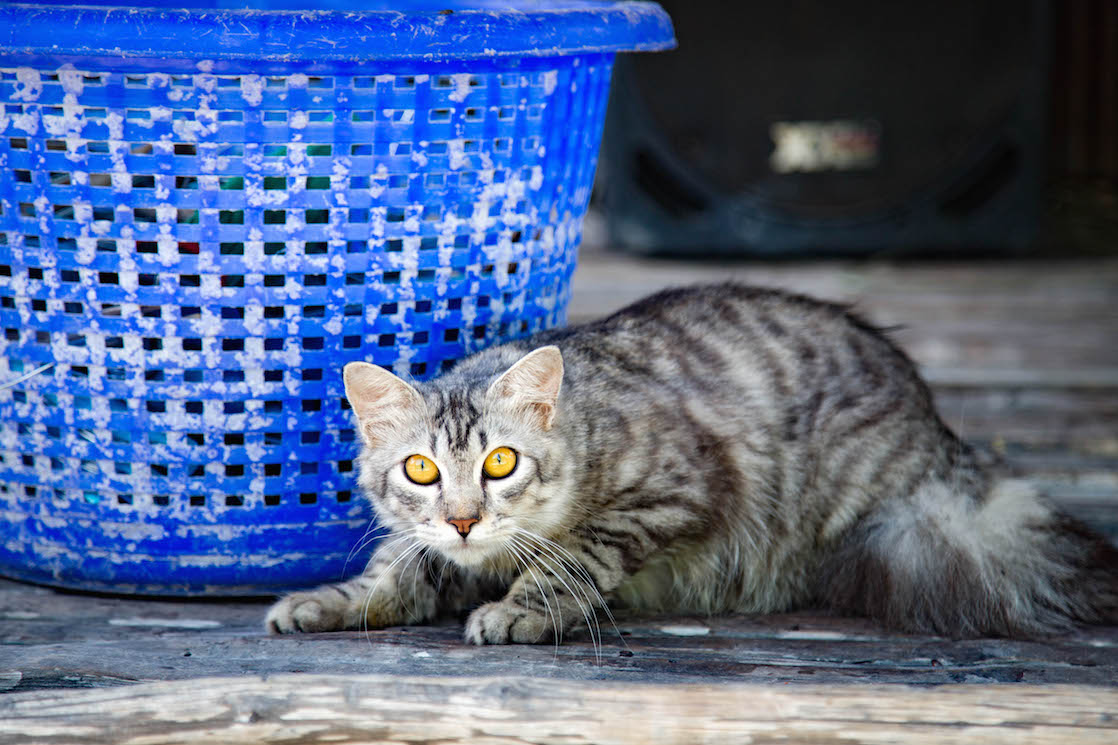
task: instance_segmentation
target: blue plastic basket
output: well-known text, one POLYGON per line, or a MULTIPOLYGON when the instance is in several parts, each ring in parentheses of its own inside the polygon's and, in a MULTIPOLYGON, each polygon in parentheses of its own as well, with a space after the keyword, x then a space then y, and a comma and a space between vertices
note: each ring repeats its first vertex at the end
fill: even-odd
POLYGON ((249 3, 197 3, 185 10, 89 0, 82 5, 0 5, 0 574, 78 589, 165 594, 248 594, 332 581, 362 568, 364 556, 347 557, 368 528, 370 513, 354 491, 355 443, 339 373, 345 361, 367 359, 407 376, 430 378, 470 351, 564 322, 580 229, 595 166, 613 57, 618 51, 672 46, 670 22, 656 4, 579 2, 410 3, 407 12, 368 10, 370 3, 249 3))

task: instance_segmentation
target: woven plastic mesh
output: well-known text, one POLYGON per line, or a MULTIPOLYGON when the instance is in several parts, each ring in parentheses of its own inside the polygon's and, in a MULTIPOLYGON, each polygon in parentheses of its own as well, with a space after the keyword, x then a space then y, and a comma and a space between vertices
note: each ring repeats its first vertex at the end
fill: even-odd
POLYGON ((367 507, 354 491, 356 446, 339 373, 344 362, 363 358, 420 380, 435 375, 472 350, 562 323, 597 154, 613 55, 415 64, 385 70, 362 67, 231 73, 211 68, 185 70, 136 61, 124 70, 88 59, 0 70, 0 573, 88 589, 159 593, 256 592, 333 580, 362 567, 345 559, 370 523, 367 507))

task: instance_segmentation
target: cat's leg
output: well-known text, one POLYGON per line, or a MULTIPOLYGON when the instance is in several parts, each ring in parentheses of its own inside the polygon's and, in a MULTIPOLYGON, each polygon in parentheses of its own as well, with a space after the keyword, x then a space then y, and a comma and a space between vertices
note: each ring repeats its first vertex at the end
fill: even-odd
POLYGON ((517 553, 523 570, 501 600, 484 604, 472 612, 467 621, 464 636, 466 641, 474 644, 543 643, 562 639, 564 634, 584 627, 592 637, 600 638, 602 621, 610 617, 605 598, 630 576, 621 566, 637 567, 653 547, 638 550, 639 542, 627 547, 639 553, 641 558, 627 552, 624 557, 612 555, 622 550, 614 544, 604 545, 591 526, 583 536, 571 536, 566 546, 538 537, 523 537, 517 553))
POLYGON ((423 623, 434 618, 439 608, 438 591, 432 583, 428 560, 414 545, 396 541, 379 546, 364 573, 347 581, 287 595, 273 605, 266 618, 266 629, 272 633, 318 632, 385 627, 410 623, 423 623))
POLYGON ((577 626, 588 626, 592 635, 599 634, 598 616, 605 603, 599 600, 595 584, 583 578, 575 578, 557 567, 545 569, 533 568, 525 570, 512 585, 503 599, 482 605, 472 612, 467 620, 464 636, 466 641, 473 644, 542 643, 560 639, 577 626))

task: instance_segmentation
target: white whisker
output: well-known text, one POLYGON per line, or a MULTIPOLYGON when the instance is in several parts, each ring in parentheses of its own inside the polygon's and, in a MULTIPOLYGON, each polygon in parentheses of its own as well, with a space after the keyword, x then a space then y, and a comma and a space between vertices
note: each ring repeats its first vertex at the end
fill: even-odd
MULTIPOLYGON (((602 635, 597 613, 597 606, 601 607, 609 613, 604 601, 591 580, 587 579, 583 580, 572 571, 570 563, 566 561, 552 549, 547 548, 546 555, 556 561, 562 571, 570 579, 573 592, 577 592, 580 599, 580 606, 585 605, 584 616, 588 616, 587 625, 595 651, 597 662, 601 664, 602 635), (592 591, 596 597, 598 602, 591 595, 592 591)), ((583 569, 576 565, 576 570, 583 569)))
MULTIPOLYGON (((524 551, 522 546, 517 542, 512 542, 512 547, 515 552, 514 559, 520 567, 521 561, 515 557, 520 556, 524 561, 521 577, 528 576, 535 583, 553 626, 554 640, 556 649, 554 654, 558 655, 558 647, 561 641, 563 624, 562 614, 557 595, 553 594, 558 612, 558 618, 547 597, 546 591, 533 570, 538 566, 528 552, 524 551)), ((526 605, 530 610, 531 606, 527 589, 527 584, 525 581, 525 591, 526 605)))
MULTIPOLYGON (((593 606, 584 590, 578 592, 557 570, 562 569, 576 586, 580 583, 558 562, 556 557, 541 554, 537 551, 536 558, 545 563, 544 569, 550 569, 548 573, 556 579, 567 591, 578 607, 587 625, 595 652, 596 659, 600 662, 600 629, 596 635, 597 621, 593 606), (550 562, 555 561, 555 566, 550 562)), ((520 538, 513 536, 510 540, 526 548, 530 547, 522 542, 520 538)), ((556 594, 556 606, 561 605, 556 594)))
POLYGON ((597 601, 608 614, 608 606, 604 598, 598 590, 593 578, 578 559, 568 549, 553 541, 533 532, 518 528, 518 532, 539 544, 541 548, 546 547, 555 556, 556 560, 562 560, 565 566, 574 571, 594 594, 597 601))
POLYGON ((420 545, 419 550, 412 552, 412 555, 398 573, 398 580, 396 584, 397 598, 401 606, 410 618, 414 621, 420 621, 422 620, 417 608, 415 608, 418 572, 423 557, 430 548, 420 545), (405 576, 408 569, 412 564, 415 560, 415 567, 413 571, 413 592, 412 596, 413 608, 409 608, 401 591, 402 590, 401 581, 405 576))
POLYGON ((450 563, 446 558, 436 554, 436 556, 440 562, 440 568, 439 575, 435 583, 436 593, 441 592, 446 573, 450 564, 450 563))
POLYGON ((343 572, 355 555, 371 544, 375 541, 383 541, 401 536, 414 534, 417 529, 413 528, 403 531, 399 531, 382 534, 377 534, 376 529, 378 525, 375 520, 372 520, 363 535, 358 540, 348 554, 343 568, 343 572))
POLYGON ((367 572, 372 565, 378 560, 378 554, 382 549, 387 550, 406 542, 410 538, 406 534, 395 538, 388 542, 383 544, 377 551, 372 554, 366 564, 365 571, 367 572))
POLYGON ((627 643, 621 633, 604 597, 598 589, 595 581, 588 571, 578 558, 562 545, 534 532, 521 528, 516 528, 517 532, 536 542, 542 547, 547 547, 557 562, 561 561, 569 575, 572 572, 579 577, 587 590, 593 593, 595 604, 587 594, 586 601, 592 607, 596 605, 601 607, 618 636, 623 646, 628 647, 627 643))
POLYGON ((377 578, 367 593, 363 607, 362 618, 362 624, 367 638, 371 644, 371 639, 368 635, 369 630, 368 623, 368 615, 371 602, 374 595, 380 584, 391 572, 394 567, 406 558, 413 556, 424 548, 417 540, 407 547, 384 569, 379 572, 377 578))

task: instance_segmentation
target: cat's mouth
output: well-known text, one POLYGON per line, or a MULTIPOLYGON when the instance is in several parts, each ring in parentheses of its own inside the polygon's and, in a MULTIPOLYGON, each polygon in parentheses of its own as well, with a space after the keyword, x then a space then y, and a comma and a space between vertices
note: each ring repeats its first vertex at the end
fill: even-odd
POLYGON ((446 541, 437 547, 451 561, 465 567, 478 567, 488 564, 498 552, 496 542, 489 540, 468 538, 455 541, 446 541))
POLYGON ((486 530, 470 531, 468 536, 461 537, 457 535, 452 536, 440 535, 437 540, 431 541, 431 545, 448 559, 455 563, 465 567, 478 568, 489 564, 502 553, 503 541, 486 530))

